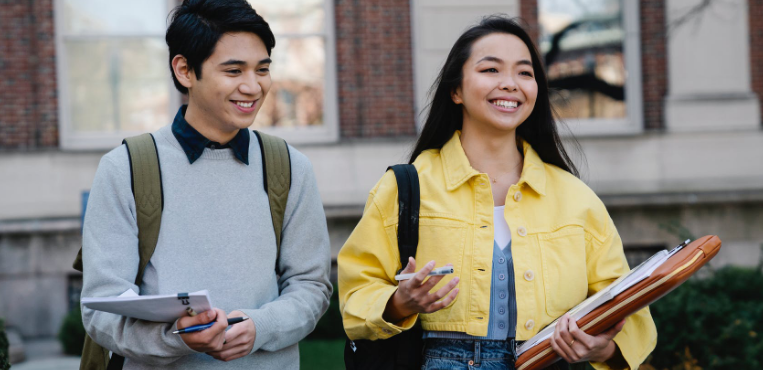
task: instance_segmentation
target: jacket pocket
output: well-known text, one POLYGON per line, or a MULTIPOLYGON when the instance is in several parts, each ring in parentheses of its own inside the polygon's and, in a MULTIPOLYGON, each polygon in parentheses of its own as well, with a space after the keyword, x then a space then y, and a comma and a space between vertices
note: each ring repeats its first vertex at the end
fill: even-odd
MULTIPOLYGON (((457 276, 462 280, 464 247, 466 240, 467 225, 463 222, 448 219, 430 218, 421 218, 419 228, 419 242, 416 255, 416 271, 420 270, 428 262, 434 260, 438 268, 452 263, 455 272, 444 277, 430 292, 434 293, 457 276)), ((458 301, 459 295, 446 307, 436 312, 427 315, 427 320, 437 322, 449 320, 450 315, 449 308, 458 301)))
POLYGON ((562 315, 571 308, 586 299, 588 290, 587 284, 585 236, 583 228, 575 226, 563 228, 554 232, 539 234, 539 241, 542 259, 543 277, 547 314, 555 318, 562 315))

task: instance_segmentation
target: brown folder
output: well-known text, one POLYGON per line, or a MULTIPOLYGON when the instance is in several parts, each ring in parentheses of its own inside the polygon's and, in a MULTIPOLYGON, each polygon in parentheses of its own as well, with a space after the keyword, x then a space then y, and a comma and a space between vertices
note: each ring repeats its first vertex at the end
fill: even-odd
MULTIPOLYGON (((709 235, 695 240, 670 257, 647 278, 624 291, 606 303, 590 312, 577 322, 578 327, 590 335, 597 335, 612 327, 624 318, 649 305, 679 286, 717 254, 721 246, 721 241, 717 236, 709 235)), ((551 349, 550 338, 521 354, 515 364, 516 370, 531 370, 542 369, 554 363, 561 358, 551 349)))

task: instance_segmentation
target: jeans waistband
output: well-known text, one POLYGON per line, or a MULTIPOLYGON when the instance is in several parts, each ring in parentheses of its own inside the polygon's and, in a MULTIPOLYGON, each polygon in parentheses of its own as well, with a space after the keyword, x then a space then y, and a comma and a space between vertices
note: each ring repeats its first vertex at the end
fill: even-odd
POLYGON ((517 357, 516 353, 517 343, 512 337, 506 340, 488 340, 454 339, 429 338, 425 340, 425 348, 424 352, 426 356, 467 360, 471 360, 477 365, 481 363, 483 359, 498 360, 507 360, 514 364, 517 357))

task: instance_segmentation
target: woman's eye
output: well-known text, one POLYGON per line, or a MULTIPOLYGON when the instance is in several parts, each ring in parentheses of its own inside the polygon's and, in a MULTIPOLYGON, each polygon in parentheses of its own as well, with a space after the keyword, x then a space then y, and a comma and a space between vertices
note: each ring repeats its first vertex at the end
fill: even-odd
POLYGON ((483 69, 482 73, 497 73, 498 71, 497 69, 493 68, 489 68, 484 70, 483 69))
POLYGON ((522 71, 524 72, 520 72, 520 74, 530 77, 534 77, 533 76, 532 72, 526 71, 522 71))

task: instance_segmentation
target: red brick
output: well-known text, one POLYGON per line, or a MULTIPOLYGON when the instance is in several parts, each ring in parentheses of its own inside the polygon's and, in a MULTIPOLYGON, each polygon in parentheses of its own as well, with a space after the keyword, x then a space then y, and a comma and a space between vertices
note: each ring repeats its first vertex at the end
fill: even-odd
POLYGON ((751 78, 752 89, 757 95, 760 102, 761 115, 761 121, 763 124, 763 0, 749 0, 748 4, 749 8, 750 52, 751 78))

